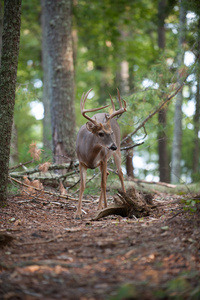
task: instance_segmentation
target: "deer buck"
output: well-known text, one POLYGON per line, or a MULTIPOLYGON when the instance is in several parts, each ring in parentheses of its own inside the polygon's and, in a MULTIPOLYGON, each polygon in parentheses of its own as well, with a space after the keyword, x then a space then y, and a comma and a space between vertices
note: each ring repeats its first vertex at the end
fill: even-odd
POLYGON ((123 99, 124 108, 122 105, 120 94, 118 88, 117 90, 120 109, 116 111, 114 103, 111 96, 110 97, 113 111, 111 115, 104 113, 97 113, 91 119, 86 113, 100 110, 109 106, 107 105, 99 108, 89 109, 84 109, 85 103, 89 93, 93 89, 90 89, 87 93, 82 95, 80 106, 82 115, 89 121, 81 127, 78 133, 76 143, 76 151, 79 162, 80 176, 80 191, 77 209, 75 216, 76 219, 81 218, 82 198, 86 182, 86 173, 88 168, 93 169, 100 166, 101 176, 101 189, 98 207, 99 210, 103 208, 102 202, 104 201, 104 206, 107 207, 106 192, 106 183, 108 174, 107 169, 107 160, 113 155, 117 170, 118 175, 121 182, 122 189, 125 193, 123 174, 121 168, 120 137, 120 129, 118 123, 114 117, 125 112, 126 110, 126 103, 123 99))

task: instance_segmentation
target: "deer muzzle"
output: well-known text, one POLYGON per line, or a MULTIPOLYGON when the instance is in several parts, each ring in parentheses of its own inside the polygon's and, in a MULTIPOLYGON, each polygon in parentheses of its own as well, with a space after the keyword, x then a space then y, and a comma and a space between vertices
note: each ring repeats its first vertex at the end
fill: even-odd
POLYGON ((114 151, 118 149, 117 148, 116 144, 113 143, 109 148, 109 150, 110 150, 114 151))

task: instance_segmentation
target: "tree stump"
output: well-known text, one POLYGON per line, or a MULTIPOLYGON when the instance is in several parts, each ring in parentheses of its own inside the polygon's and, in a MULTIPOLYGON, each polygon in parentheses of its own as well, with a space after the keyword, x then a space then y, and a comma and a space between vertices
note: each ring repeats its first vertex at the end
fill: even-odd
POLYGON ((149 215, 153 205, 152 200, 153 197, 152 194, 146 194, 140 191, 137 191, 134 187, 129 188, 125 194, 123 191, 119 190, 117 194, 113 196, 114 203, 99 212, 98 213, 92 220, 98 220, 101 218, 111 215, 119 215, 123 217, 128 217, 130 218, 134 216, 138 218, 144 217, 149 215))

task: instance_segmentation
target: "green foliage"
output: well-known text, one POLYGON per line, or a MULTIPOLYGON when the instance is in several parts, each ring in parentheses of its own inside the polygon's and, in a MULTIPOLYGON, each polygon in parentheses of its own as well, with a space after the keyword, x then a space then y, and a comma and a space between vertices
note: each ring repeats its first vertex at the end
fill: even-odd
POLYGON ((167 299, 180 300, 191 299, 195 300, 199 299, 200 295, 200 285, 198 282, 197 278, 199 278, 199 272, 184 272, 160 286, 156 286, 153 284, 145 282, 139 282, 127 283, 121 286, 117 291, 115 295, 110 297, 109 300, 115 300, 141 299, 145 298, 146 299, 167 299))
POLYGON ((119 300, 132 299, 136 299, 136 289, 134 285, 132 284, 127 284, 129 283, 122 285, 119 289, 116 295, 109 298, 109 300, 119 300))
POLYGON ((168 282, 167 285, 165 293, 169 298, 170 299, 178 300, 189 299, 199 299, 200 293, 200 287, 199 283, 198 285, 194 287, 192 282, 195 277, 197 276, 198 279, 199 274, 187 272, 188 273, 183 273, 168 282))
POLYGON ((190 198, 192 199, 182 200, 182 201, 184 205, 184 210, 189 211, 192 213, 196 212, 197 210, 197 206, 199 205, 200 201, 199 199, 194 199, 190 198))
POLYGON ((27 89, 25 89, 21 87, 19 87, 17 92, 16 95, 16 101, 14 117, 14 121, 16 126, 18 138, 18 145, 19 161, 22 162, 29 160, 30 160, 30 154, 28 153, 29 149, 29 145, 34 141, 38 143, 40 143, 42 139, 42 125, 41 121, 36 120, 35 117, 31 114, 30 103, 30 102, 34 100, 34 93, 33 93, 27 89))
MULTIPOLYGON (((109 92, 115 99, 116 93, 116 87, 120 87, 119 71, 121 61, 126 60, 129 65, 129 77, 130 94, 121 96, 127 101, 127 112, 118 121, 120 125, 122 137, 131 132, 170 94, 176 89, 171 86, 177 81, 177 58, 179 6, 178 1, 170 0, 165 12, 166 45, 164 51, 159 50, 157 39, 158 21, 158 1, 141 0, 143 1, 117 0, 113 6, 113 1, 109 0, 100 1, 96 0, 80 0, 73 8, 73 29, 77 31, 78 39, 76 49, 75 73, 76 99, 75 103, 77 126, 77 130, 85 121, 80 112, 80 101, 82 93, 93 87, 94 97, 87 100, 87 106, 92 108, 103 104, 110 103, 109 92), (152 83, 148 88, 144 86, 144 79, 152 83)), ((42 141, 42 123, 32 117, 29 102, 42 100, 42 88, 36 88, 36 82, 42 80, 41 55, 41 26, 40 22, 41 12, 41 5, 39 0, 23 0, 22 5, 21 39, 17 82, 18 86, 15 113, 15 122, 18 132, 18 146, 20 161, 27 160, 27 152, 28 146, 33 140, 39 143, 42 141)), ((157 133, 163 129, 159 124, 157 115, 156 115, 146 123, 145 128, 140 129, 133 137, 133 143, 145 141, 143 145, 134 149, 134 153, 144 160, 145 167, 141 167, 136 175, 143 179, 149 174, 158 176, 158 149, 157 133)), ((192 177, 195 181, 199 180, 199 174, 192 174, 192 163, 194 134, 193 125, 193 116, 189 117, 183 114, 182 157, 182 167, 183 179, 192 177)), ((168 155, 170 158, 172 145, 174 120, 174 98, 168 106, 166 134, 168 139, 168 155)), ((188 25, 187 35, 184 47, 185 51, 189 51, 197 39, 198 17, 194 18, 188 25)), ((196 81, 195 75, 193 79, 186 82, 188 96, 183 100, 185 104, 196 95, 192 87, 196 81)), ((197 0, 185 2, 186 9, 199 15, 199 5, 197 0)), ((196 54, 198 49, 196 44, 193 49, 196 54)), ((197 69, 193 69, 191 74, 195 74, 197 69)))

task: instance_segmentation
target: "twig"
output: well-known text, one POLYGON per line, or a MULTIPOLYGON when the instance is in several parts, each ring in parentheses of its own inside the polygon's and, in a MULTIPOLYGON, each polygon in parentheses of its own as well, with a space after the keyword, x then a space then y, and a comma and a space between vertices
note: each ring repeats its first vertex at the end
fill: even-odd
POLYGON ((10 168, 9 169, 9 170, 13 170, 18 168, 21 167, 25 166, 26 165, 34 162, 33 158, 32 160, 28 161, 24 163, 20 163, 17 165, 10 168))
POLYGON ((133 148, 141 145, 145 143, 143 142, 136 144, 127 146, 120 148, 120 151, 132 149, 133 148))
MULTIPOLYGON (((96 177, 100 175, 100 172, 96 173, 86 182, 86 185, 96 177)), ((72 195, 73 195, 77 194, 80 190, 80 188, 76 190, 72 195)), ((74 184, 74 186, 80 182, 80 178, 76 184, 74 184)))
POLYGON ((180 214, 185 212, 186 211, 182 210, 180 211, 171 217, 166 220, 169 221, 170 221, 174 218, 180 214))

